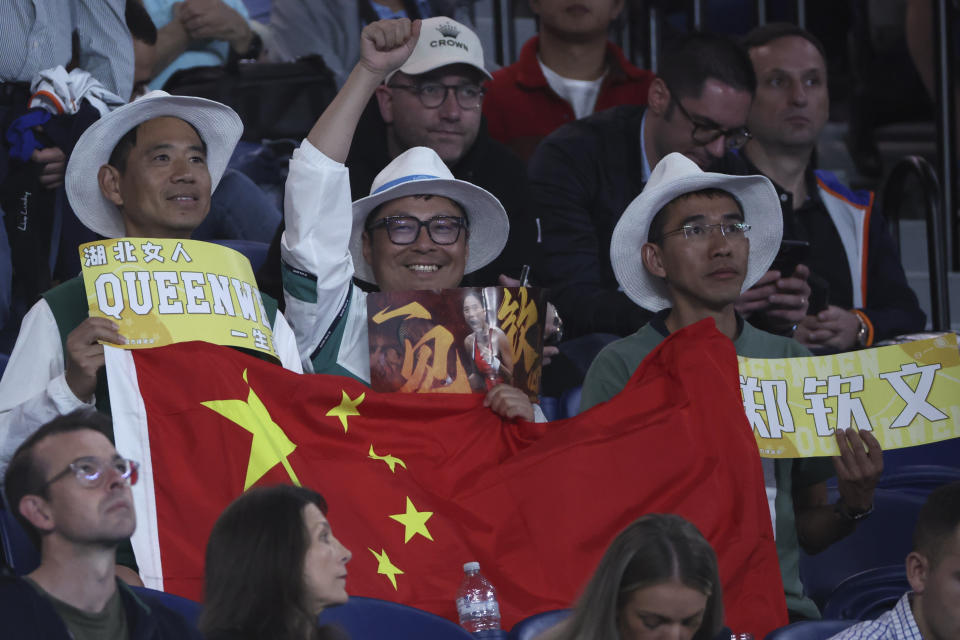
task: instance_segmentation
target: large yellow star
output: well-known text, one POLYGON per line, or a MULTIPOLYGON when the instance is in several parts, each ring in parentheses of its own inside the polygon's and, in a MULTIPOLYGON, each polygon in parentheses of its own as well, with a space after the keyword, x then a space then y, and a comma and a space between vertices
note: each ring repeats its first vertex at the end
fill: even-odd
POLYGON ((407 543, 414 535, 419 534, 432 541, 434 540, 426 526, 426 522, 432 517, 433 512, 418 512, 408 496, 406 499, 406 513, 391 515, 389 517, 403 524, 405 528, 405 538, 404 542, 407 543))
POLYGON ((339 418, 346 434, 348 430, 348 416, 360 416, 357 406, 362 403, 365 398, 365 393, 361 393, 356 399, 351 400, 345 390, 343 390, 341 404, 327 412, 326 416, 337 417, 339 418))
MULTIPOLYGON (((253 434, 253 438, 244 487, 244 491, 252 486, 278 463, 282 464, 294 485, 301 485, 287 458, 296 448, 279 425, 274 422, 265 406, 251 387, 246 401, 237 399, 208 401, 201 404, 232 421, 253 434)), ((247 369, 243 373, 243 379, 247 383, 247 369)))
POLYGON ((371 443, 368 455, 370 459, 378 460, 382 461, 388 465, 392 473, 395 473, 395 468, 397 464, 406 469, 406 463, 401 459, 389 454, 385 455, 380 455, 375 453, 373 445, 371 443))
POLYGON ((386 575, 396 591, 397 589, 396 575, 405 573, 400 569, 392 564, 385 550, 381 548, 381 553, 379 554, 372 549, 368 548, 368 550, 378 559, 378 566, 377 573, 386 575))

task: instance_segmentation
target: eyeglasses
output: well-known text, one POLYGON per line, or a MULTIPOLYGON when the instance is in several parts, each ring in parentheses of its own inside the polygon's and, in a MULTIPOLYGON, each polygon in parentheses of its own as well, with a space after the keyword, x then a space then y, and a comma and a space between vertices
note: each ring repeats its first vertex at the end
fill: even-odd
POLYGON ((132 460, 118 457, 111 460, 105 461, 95 457, 81 457, 71 463, 62 471, 43 484, 37 492, 41 492, 53 483, 66 476, 73 473, 82 487, 92 489, 100 487, 111 470, 117 473, 122 481, 128 482, 131 486, 136 484, 138 477, 139 463, 132 460))
POLYGON ((426 220, 420 220, 412 216, 391 216, 379 220, 367 226, 367 230, 371 231, 380 228, 385 228, 391 242, 398 245, 408 245, 414 243, 419 235, 421 228, 425 227, 431 240, 438 245, 449 245, 455 243, 459 237, 462 228, 468 228, 468 224, 465 218, 457 216, 436 216, 426 220))
POLYGON ((466 110, 472 110, 479 109, 486 90, 477 84, 448 85, 437 83, 424 83, 415 85, 388 85, 392 88, 403 89, 416 95, 424 107, 431 109, 440 107, 445 101, 449 91, 453 92, 460 107, 466 110))
POLYGON ((685 117, 694 126, 690 136, 696 144, 703 146, 711 143, 721 137, 725 137, 725 145, 728 150, 736 150, 744 146, 753 136, 746 127, 739 127, 728 129, 723 129, 716 126, 697 122, 685 108, 671 90, 671 99, 685 117))
POLYGON ((685 239, 697 242, 706 241, 714 230, 719 230, 721 235, 732 240, 739 240, 744 238, 746 233, 751 229, 751 225, 740 222, 734 223, 706 224, 686 224, 678 229, 663 233, 660 237, 660 240, 673 235, 682 234, 685 239))

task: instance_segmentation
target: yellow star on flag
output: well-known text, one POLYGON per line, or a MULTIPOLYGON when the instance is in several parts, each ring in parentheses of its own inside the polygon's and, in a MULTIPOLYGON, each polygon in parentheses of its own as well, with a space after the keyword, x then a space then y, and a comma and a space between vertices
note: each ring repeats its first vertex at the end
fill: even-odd
POLYGON ((387 464, 392 472, 395 473, 395 468, 397 464, 406 469, 406 465, 403 460, 389 454, 385 455, 380 455, 375 453, 373 445, 371 443, 368 455, 369 458, 382 461, 387 464))
POLYGON ((377 573, 386 575, 396 591, 397 589, 396 575, 405 573, 400 569, 392 564, 384 548, 382 549, 380 554, 369 548, 367 549, 378 559, 378 566, 377 573))
POLYGON ((432 541, 433 539, 425 524, 432 516, 434 512, 418 511, 408 496, 406 499, 406 513, 391 515, 389 517, 403 524, 405 528, 405 538, 404 542, 407 543, 414 535, 419 534, 432 541))
MULTIPOLYGON (((287 458, 296 448, 279 425, 274 422, 265 406, 251 387, 246 401, 236 399, 207 401, 200 404, 232 421, 253 434, 253 438, 244 487, 244 491, 252 486, 278 463, 282 464, 294 485, 301 485, 287 458)), ((247 383, 247 369, 243 373, 243 379, 247 383)))
POLYGON ((334 417, 338 417, 344 429, 345 434, 348 430, 348 416, 359 416, 360 414, 357 408, 365 398, 365 393, 361 393, 356 399, 351 400, 345 390, 342 390, 342 399, 340 404, 326 413, 326 416, 334 417))

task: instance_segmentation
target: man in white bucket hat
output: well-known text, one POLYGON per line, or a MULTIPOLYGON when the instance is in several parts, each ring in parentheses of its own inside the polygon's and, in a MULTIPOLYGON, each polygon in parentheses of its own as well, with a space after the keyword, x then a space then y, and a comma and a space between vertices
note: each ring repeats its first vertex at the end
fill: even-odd
MULTIPOLYGON (((353 277, 378 286, 382 291, 431 290, 458 287, 463 275, 479 269, 498 255, 506 243, 510 223, 500 202, 486 190, 456 178, 434 150, 416 146, 399 155, 375 178, 369 195, 350 204, 350 182, 344 163, 362 110, 384 78, 408 59, 420 33, 420 23, 403 19, 374 22, 362 30, 361 57, 342 88, 291 159, 285 199, 285 226, 281 248, 286 314, 296 335, 305 372, 346 374, 368 383, 370 379, 369 345, 365 293, 351 282, 353 277)), ((486 404, 503 417, 534 419, 534 406, 519 389, 501 384, 487 393, 486 404)))
MULTIPOLYGON (((216 188, 244 126, 237 114, 226 105, 199 98, 169 95, 156 90, 108 114, 90 126, 78 140, 66 169, 66 189, 71 207, 86 226, 104 237, 188 238, 209 212, 212 191, 216 188)), ((0 473, 18 444, 44 423, 86 405, 109 412, 102 342, 122 344, 124 340, 113 320, 88 317, 86 293, 80 275, 47 292, 26 315, 0 386, 0 473)), ((302 371, 293 333, 278 311, 273 322, 273 336, 281 362, 287 369, 302 371)))
MULTIPOLYGON (((719 330, 733 341, 739 355, 758 358, 784 358, 810 355, 807 349, 791 339, 757 330, 737 315, 733 306, 739 296, 765 274, 778 251, 782 234, 779 198, 773 185, 764 176, 734 176, 703 172, 693 161, 679 153, 669 154, 655 167, 644 191, 629 205, 614 230, 611 243, 611 262, 620 286, 633 301, 657 314, 635 334, 608 344, 591 364, 583 388, 581 411, 617 395, 646 355, 671 332, 711 317, 719 330)), ((879 442, 869 433, 836 430, 841 456, 834 461, 841 499, 836 505, 828 505, 825 480, 835 471, 827 461, 817 458, 793 460, 762 460, 788 609, 792 618, 819 618, 815 604, 804 595, 798 568, 800 545, 813 554, 852 532, 857 522, 872 511, 873 491, 883 467, 879 442)))

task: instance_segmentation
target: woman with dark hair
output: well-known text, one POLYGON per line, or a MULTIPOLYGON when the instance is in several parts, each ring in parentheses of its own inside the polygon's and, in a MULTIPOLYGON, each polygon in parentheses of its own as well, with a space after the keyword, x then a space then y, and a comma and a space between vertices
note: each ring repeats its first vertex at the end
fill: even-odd
POLYGON ((514 360, 512 350, 507 336, 499 327, 491 325, 487 311, 488 307, 480 293, 471 290, 466 293, 463 300, 463 312, 465 321, 472 331, 464 340, 464 348, 474 371, 469 377, 472 388, 476 391, 488 391, 498 384, 511 382, 512 378, 514 360))
POLYGON ((213 528, 206 547, 205 604, 198 626, 209 640, 316 640, 338 636, 331 629, 317 627, 317 616, 327 606, 345 603, 348 597, 345 587, 350 552, 333 535, 326 517, 327 504, 320 494, 307 488, 279 485, 252 489, 239 496, 221 515, 213 528))
POLYGON ((607 550, 569 618, 540 636, 537 640, 643 640, 665 637, 680 640, 710 640, 722 630, 723 612, 722 596, 715 553, 710 545, 693 524, 676 515, 651 514, 639 518, 618 535, 607 550))

